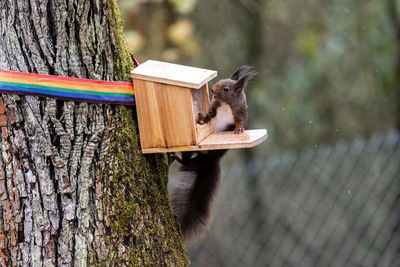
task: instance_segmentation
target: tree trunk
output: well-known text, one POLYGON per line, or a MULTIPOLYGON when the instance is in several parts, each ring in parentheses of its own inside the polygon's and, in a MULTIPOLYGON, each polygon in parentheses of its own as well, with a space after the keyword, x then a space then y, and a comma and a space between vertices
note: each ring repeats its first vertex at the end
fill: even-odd
MULTIPOLYGON (((167 188, 168 159, 165 155, 143 156, 140 151, 135 115, 132 108, 117 106, 71 102, 39 97, 0 94, 0 265, 5 266, 83 266, 87 265, 148 266, 181 266, 189 264, 168 199, 167 188)), ((0 69, 75 77, 108 80, 129 80, 129 71, 134 68, 123 38, 121 22, 115 0, 0 0, 0 69)))

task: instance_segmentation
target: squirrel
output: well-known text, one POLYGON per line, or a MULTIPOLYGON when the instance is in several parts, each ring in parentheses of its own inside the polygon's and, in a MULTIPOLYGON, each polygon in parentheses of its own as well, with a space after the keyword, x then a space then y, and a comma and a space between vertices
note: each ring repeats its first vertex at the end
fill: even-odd
MULTIPOLYGON (((214 197, 217 192, 220 180, 220 160, 228 150, 209 150, 211 151, 191 152, 183 152, 174 154, 175 159, 181 164, 178 175, 179 184, 170 191, 170 200, 172 208, 177 218, 178 224, 182 233, 184 242, 187 245, 203 236, 210 226, 212 219, 212 215, 211 210, 214 197)), ((234 133, 238 134, 243 132, 247 121, 247 108, 246 97, 244 93, 244 89, 248 81, 257 74, 248 66, 242 66, 233 73, 229 79, 224 79, 217 82, 211 89, 213 96, 211 103, 210 110, 205 117, 200 112, 196 117, 196 122, 200 124, 208 123, 213 118, 214 131, 221 131, 234 130, 234 133)))
POLYGON ((247 122, 247 105, 246 96, 244 92, 244 89, 248 81, 256 75, 256 71, 251 71, 251 67, 245 65, 240 67, 233 73, 229 79, 224 79, 217 82, 211 89, 213 96, 211 102, 210 109, 206 116, 201 113, 198 114, 196 120, 200 125, 207 123, 214 118, 213 123, 214 131, 218 132, 219 131, 227 130, 227 126, 234 125, 234 133, 237 134, 244 132, 244 128, 247 122))

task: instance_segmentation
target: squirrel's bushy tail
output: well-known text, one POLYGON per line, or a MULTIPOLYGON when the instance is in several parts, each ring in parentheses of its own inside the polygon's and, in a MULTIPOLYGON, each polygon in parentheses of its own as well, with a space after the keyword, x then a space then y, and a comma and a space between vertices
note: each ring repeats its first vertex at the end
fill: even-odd
POLYGON ((202 236, 208 229, 211 222, 211 214, 212 202, 217 191, 220 178, 220 160, 227 150, 213 150, 215 151, 195 152, 183 152, 182 157, 179 161, 182 165, 179 170, 178 184, 170 193, 170 199, 173 210, 177 217, 179 226, 182 233, 185 244, 187 244, 202 236))

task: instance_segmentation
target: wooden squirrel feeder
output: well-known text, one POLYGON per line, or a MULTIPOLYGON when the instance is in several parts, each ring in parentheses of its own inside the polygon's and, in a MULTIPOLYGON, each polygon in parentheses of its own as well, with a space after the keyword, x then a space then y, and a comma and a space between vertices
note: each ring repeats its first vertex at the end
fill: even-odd
POLYGON ((143 153, 158 153, 182 151, 213 150, 219 149, 248 148, 259 144, 267 138, 267 133, 266 129, 258 130, 247 130, 242 134, 233 134, 233 132, 213 132, 212 122, 202 125, 196 124, 195 117, 199 112, 206 114, 209 109, 209 103, 208 82, 217 76, 216 71, 197 68, 162 62, 149 60, 135 68, 131 73, 135 90, 135 98, 138 118, 141 148, 143 153))

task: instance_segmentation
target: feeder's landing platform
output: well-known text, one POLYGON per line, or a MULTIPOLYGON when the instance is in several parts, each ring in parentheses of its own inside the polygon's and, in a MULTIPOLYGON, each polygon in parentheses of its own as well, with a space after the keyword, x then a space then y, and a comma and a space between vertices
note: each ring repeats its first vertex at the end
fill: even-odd
POLYGON ((142 149, 142 153, 161 153, 168 152, 189 151, 212 150, 228 149, 247 148, 253 147, 257 145, 266 140, 267 136, 267 129, 262 129, 260 130, 245 130, 245 132, 241 134, 235 134, 231 131, 220 132, 216 132, 212 133, 197 145, 175 147, 165 148, 150 148, 142 149))

